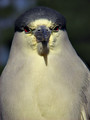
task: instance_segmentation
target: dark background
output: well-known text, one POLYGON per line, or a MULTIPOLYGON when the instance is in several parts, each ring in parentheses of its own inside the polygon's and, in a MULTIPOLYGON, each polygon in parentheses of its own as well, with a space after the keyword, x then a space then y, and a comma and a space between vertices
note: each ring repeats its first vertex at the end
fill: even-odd
POLYGON ((70 40, 73 46, 77 52, 78 54, 81 58, 86 64, 90 69, 90 0, 66 0, 68 1, 64 0, 0 0, 0 75, 7 61, 11 44, 13 38, 14 32, 14 22, 17 17, 25 11, 29 9, 30 8, 37 6, 46 6, 54 9, 58 11, 65 16, 65 17, 67 21, 67 29, 70 40))

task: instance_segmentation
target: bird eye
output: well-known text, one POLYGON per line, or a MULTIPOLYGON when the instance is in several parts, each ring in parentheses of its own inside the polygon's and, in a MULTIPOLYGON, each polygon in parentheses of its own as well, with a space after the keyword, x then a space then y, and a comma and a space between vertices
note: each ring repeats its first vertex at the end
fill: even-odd
POLYGON ((24 29, 25 33, 27 33, 31 32, 31 29, 27 26, 25 26, 24 29))
POLYGON ((56 31, 58 31, 60 27, 59 25, 57 26, 55 26, 53 30, 56 31))

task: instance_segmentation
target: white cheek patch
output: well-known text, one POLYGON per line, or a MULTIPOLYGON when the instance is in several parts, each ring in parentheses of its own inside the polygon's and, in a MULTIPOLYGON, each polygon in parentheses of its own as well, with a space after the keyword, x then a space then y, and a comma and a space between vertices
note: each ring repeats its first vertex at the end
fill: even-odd
POLYGON ((50 37, 49 44, 52 50, 53 48, 53 46, 54 48, 57 40, 58 35, 59 37, 59 33, 58 32, 54 33, 56 32, 52 33, 50 37))
POLYGON ((56 53, 54 52, 59 53, 60 53, 62 49, 64 42, 64 41, 68 39, 67 33, 64 31, 60 30, 57 32, 53 32, 50 37, 49 44, 50 49, 51 53, 56 53))
POLYGON ((27 39, 27 43, 33 50, 36 49, 37 43, 35 36, 31 35, 26 38, 27 39))

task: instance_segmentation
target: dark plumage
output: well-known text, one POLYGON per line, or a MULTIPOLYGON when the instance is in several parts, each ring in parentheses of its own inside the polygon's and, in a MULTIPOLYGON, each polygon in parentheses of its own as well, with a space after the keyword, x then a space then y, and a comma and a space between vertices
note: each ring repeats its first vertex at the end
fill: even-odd
POLYGON ((15 25, 15 31, 19 31, 19 32, 23 31, 25 26, 31 22, 37 19, 43 18, 46 19, 50 20, 56 24, 61 24, 64 30, 65 28, 66 30, 66 21, 63 15, 62 15, 58 12, 50 8, 44 7, 38 7, 30 9, 27 11, 16 20, 15 25))

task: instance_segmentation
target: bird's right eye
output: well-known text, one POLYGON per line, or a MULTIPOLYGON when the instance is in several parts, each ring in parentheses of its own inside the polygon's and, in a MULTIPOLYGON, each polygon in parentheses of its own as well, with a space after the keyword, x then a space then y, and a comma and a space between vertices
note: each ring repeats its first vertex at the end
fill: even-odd
POLYGON ((24 29, 25 33, 27 33, 31 32, 31 29, 27 26, 25 26, 24 29))

